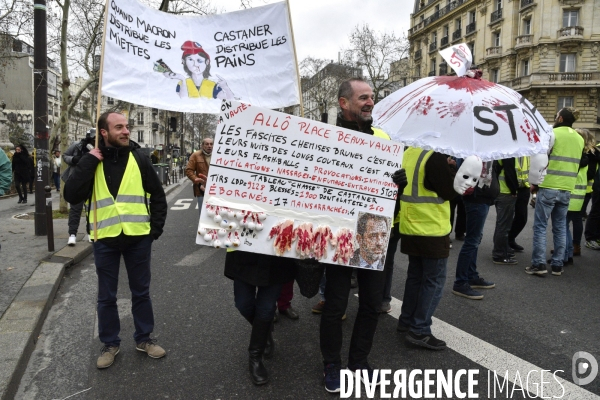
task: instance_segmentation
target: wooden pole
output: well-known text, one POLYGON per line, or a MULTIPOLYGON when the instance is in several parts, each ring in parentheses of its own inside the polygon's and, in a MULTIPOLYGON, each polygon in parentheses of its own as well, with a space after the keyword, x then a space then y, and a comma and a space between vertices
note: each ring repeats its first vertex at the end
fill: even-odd
POLYGON ((297 75, 298 87, 300 103, 300 117, 304 117, 303 99, 302 95, 301 82, 299 72, 299 68, 296 50, 294 34, 293 26, 292 22, 290 4, 289 0, 286 0, 288 13, 288 17, 291 35, 292 41, 292 45, 293 49, 297 75))
MULTIPOLYGON (((108 18, 109 0, 106 0, 104 15, 104 21, 103 36, 98 75, 98 83, 97 100, 96 115, 97 119, 100 116, 102 91, 102 81, 104 58, 106 39, 106 35, 108 18)), ((97 214, 96 193, 97 183, 94 178, 92 202, 94 220, 93 227, 94 234, 93 241, 97 242, 97 214)), ((95 148, 98 148, 99 137, 100 133, 98 126, 96 126, 97 129, 95 137, 95 148)))

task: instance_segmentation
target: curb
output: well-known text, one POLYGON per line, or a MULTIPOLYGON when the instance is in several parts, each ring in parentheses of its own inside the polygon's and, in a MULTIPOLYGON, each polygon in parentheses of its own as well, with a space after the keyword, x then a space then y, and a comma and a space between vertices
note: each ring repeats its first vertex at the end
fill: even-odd
MULTIPOLYGON (((93 249, 91 242, 84 241, 78 242, 75 247, 66 246, 40 261, 38 266, 21 289, 0 320, 0 358, 1 362, 0 375, 0 400, 13 399, 18 391, 19 385, 37 341, 38 336, 52 304, 66 268, 79 262, 92 253, 93 249)), ((164 188, 166 196, 187 182, 183 178, 178 182, 164 188)))

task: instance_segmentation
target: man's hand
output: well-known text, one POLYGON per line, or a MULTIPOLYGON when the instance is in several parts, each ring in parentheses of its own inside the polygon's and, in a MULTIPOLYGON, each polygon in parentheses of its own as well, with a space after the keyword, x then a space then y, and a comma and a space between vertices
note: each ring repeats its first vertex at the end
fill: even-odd
POLYGON ((72 165, 78 165, 76 164, 80 161, 81 157, 82 156, 73 156, 71 160, 72 165))
POLYGON ((90 150, 89 154, 91 154, 97 158, 101 161, 103 160, 103 156, 99 148, 95 148, 92 150, 90 150))
POLYGON ((407 180, 406 173, 405 169, 401 168, 393 173, 392 177, 391 175, 392 180, 398 187, 399 192, 401 193, 407 185, 408 181, 407 180))
POLYGON ((530 184, 530 193, 533 194, 537 193, 539 189, 538 185, 530 184))

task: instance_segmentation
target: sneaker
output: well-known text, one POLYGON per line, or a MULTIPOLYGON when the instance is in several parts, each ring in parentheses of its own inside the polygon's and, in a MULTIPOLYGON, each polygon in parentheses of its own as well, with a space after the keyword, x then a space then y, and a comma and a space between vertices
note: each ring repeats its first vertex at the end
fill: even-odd
POLYGON ((600 250, 600 239, 596 240, 586 241, 586 243, 585 244, 587 248, 595 250, 600 250))
POLYGON ((358 364, 348 365, 348 369, 354 373, 358 373, 360 378, 363 383, 373 385, 375 386, 380 384, 381 382, 379 373, 375 375, 373 368, 370 367, 368 363, 365 362, 364 364, 358 364), (369 381, 365 382, 365 373, 362 371, 367 371, 366 375, 367 375, 369 381))
POLYGON ((409 343, 426 348, 434 350, 442 350, 446 348, 446 343, 443 341, 436 338, 431 334, 424 335, 420 335, 410 331, 406 334, 406 339, 409 343))
POLYGON ((136 347, 137 351, 145 352, 152 358, 156 358, 156 359, 164 357, 166 355, 166 351, 163 348, 156 344, 156 339, 150 339, 150 340, 137 344, 136 347))
POLYGON ((552 266, 552 275, 559 276, 564 272, 563 268, 558 266, 552 266))
POLYGON ((482 277, 481 276, 476 279, 472 280, 469 281, 469 286, 470 284, 471 288, 478 289, 490 289, 495 287, 495 283, 487 281, 482 277))
POLYGON ((103 346, 101 350, 101 354, 97 360, 97 368, 102 369, 110 367, 114 362, 116 356, 119 352, 120 349, 119 346, 103 346))
POLYGON ((284 310, 279 310, 279 314, 282 315, 283 315, 293 320, 295 320, 299 319, 299 315, 295 309, 291 306, 284 310))
POLYGON ((328 392, 332 393, 336 393, 340 392, 340 373, 341 367, 339 364, 335 364, 327 364, 324 369, 324 380, 325 388, 328 392))
POLYGON ((525 268, 525 272, 528 274, 533 275, 543 276, 548 273, 545 265, 533 265, 525 268))
POLYGON ((518 261, 515 259, 511 257, 507 258, 499 257, 493 257, 493 262, 494 264, 505 265, 514 265, 518 264, 518 261))
POLYGON ((515 251, 520 252, 522 252, 524 249, 524 247, 519 245, 516 242, 512 241, 514 242, 509 242, 509 247, 515 251))
MULTIPOLYGON (((574 262, 572 257, 569 257, 567 261, 563 260, 563 266, 569 265, 573 265, 574 262)), ((547 262, 547 264, 552 265, 552 259, 548 259, 547 262)))
POLYGON ((312 312, 314 313, 321 314, 323 311, 325 303, 325 301, 321 300, 323 301, 319 301, 316 305, 312 307, 312 312))
POLYGON ((452 293, 458 296, 463 297, 474 300, 478 300, 483 299, 484 296, 480 293, 472 289, 470 285, 468 284, 462 284, 464 285, 456 286, 456 284, 453 288, 452 293))
POLYGON ((391 306, 390 302, 382 302, 380 308, 379 312, 382 313, 387 313, 391 312, 391 306))
POLYGON ((68 240, 68 246, 75 246, 76 242, 76 235, 70 235, 69 239, 68 240))

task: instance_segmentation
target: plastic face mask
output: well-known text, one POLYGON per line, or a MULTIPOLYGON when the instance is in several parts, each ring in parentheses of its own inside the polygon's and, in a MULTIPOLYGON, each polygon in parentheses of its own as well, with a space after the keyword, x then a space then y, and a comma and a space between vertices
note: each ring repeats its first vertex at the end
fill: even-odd
POLYGON ((456 192, 462 195, 470 188, 476 187, 482 171, 482 160, 477 156, 470 156, 465 158, 462 164, 456 174, 454 181, 454 188, 456 192))
POLYGON ((531 155, 530 159, 529 182, 534 185, 538 185, 542 183, 547 172, 547 168, 549 159, 547 154, 543 153, 539 154, 531 155))

